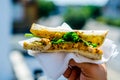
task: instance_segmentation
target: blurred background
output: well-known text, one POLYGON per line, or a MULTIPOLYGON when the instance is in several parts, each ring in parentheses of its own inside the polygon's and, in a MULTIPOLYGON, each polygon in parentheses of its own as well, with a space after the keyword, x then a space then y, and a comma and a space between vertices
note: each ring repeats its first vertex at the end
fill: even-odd
MULTIPOLYGON (((26 50, 23 49, 18 43, 18 41, 26 39, 24 36, 25 33, 28 33, 32 23, 36 23, 47 26, 55 27, 60 25, 64 22, 65 22, 70 25, 71 29, 83 29, 88 30, 92 29, 103 30, 109 30, 109 33, 107 37, 112 40, 116 43, 118 47, 118 52, 120 48, 120 0, 69 0, 0 0, 0 37, 1 35, 0 42, 0 80, 50 80, 46 78, 46 76, 41 68, 41 66, 37 60, 33 57, 27 54, 26 50)), ((108 80, 119 80, 120 76, 120 54, 119 54, 113 59, 112 59, 105 64, 107 64, 108 74, 108 80)), ((60 80, 66 80, 62 75, 59 79, 60 80)))

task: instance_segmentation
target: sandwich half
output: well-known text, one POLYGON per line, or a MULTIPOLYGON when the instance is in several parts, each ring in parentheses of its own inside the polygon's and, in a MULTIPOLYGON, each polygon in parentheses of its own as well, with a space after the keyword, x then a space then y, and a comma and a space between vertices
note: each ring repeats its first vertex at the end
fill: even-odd
POLYGON ((55 52, 69 53, 73 52, 74 53, 79 54, 88 58, 96 60, 100 60, 102 58, 103 52, 100 48, 100 45, 101 47, 105 39, 108 32, 108 30, 70 30, 54 28, 44 26, 33 23, 30 30, 31 32, 31 34, 25 34, 27 35, 31 35, 37 38, 33 38, 35 39, 29 42, 28 41, 24 41, 23 45, 24 49, 29 50, 39 51, 43 53, 57 53, 55 52))

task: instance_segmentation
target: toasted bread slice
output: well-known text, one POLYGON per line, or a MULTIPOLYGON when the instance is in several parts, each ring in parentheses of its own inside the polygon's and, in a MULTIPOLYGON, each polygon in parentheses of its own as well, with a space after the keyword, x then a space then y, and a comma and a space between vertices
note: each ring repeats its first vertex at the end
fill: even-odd
POLYGON ((104 41, 104 39, 105 39, 108 32, 108 30, 72 30, 60 29, 56 28, 48 27, 33 23, 30 30, 32 34, 34 34, 36 36, 43 38, 47 38, 51 40, 54 38, 60 38, 67 32, 76 32, 79 36, 80 37, 85 40, 90 42, 98 44, 98 46, 101 46, 104 41))
POLYGON ((49 39, 43 38, 42 38, 38 40, 38 37, 37 40, 35 40, 31 42, 25 41, 23 44, 24 49, 38 51, 45 53, 54 52, 52 53, 59 52, 72 53, 70 52, 76 53, 91 59, 97 60, 101 59, 103 53, 102 50, 101 50, 97 48, 93 48, 89 46, 85 46, 84 43, 78 42, 77 43, 69 42, 58 44, 52 44, 49 39))

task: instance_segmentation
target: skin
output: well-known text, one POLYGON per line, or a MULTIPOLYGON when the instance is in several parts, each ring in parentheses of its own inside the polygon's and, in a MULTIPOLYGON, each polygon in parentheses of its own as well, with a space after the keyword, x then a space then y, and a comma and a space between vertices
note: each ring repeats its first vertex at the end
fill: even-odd
POLYGON ((106 68, 104 64, 99 64, 85 63, 77 63, 73 60, 70 60, 69 65, 70 65, 64 73, 63 75, 69 80, 107 80, 107 75, 106 68))

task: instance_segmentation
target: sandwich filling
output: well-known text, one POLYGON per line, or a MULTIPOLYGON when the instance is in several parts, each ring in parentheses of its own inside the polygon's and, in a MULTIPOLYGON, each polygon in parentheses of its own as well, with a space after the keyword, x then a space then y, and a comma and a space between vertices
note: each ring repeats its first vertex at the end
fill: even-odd
MULTIPOLYGON (((45 52, 43 51, 47 50, 62 50, 60 51, 69 50, 74 50, 78 51, 80 50, 87 51, 91 53, 95 53, 102 54, 102 50, 100 50, 97 48, 98 44, 97 43, 93 43, 89 41, 84 40, 78 36, 80 35, 77 34, 77 32, 69 32, 65 33, 62 37, 58 39, 59 38, 54 38, 50 40, 51 39, 44 38, 40 38, 40 40, 34 41, 28 44, 27 42, 24 42, 24 47, 25 49, 29 49, 39 51, 37 50, 45 52)), ((32 34, 26 34, 24 35, 28 37, 33 36, 32 34)))

